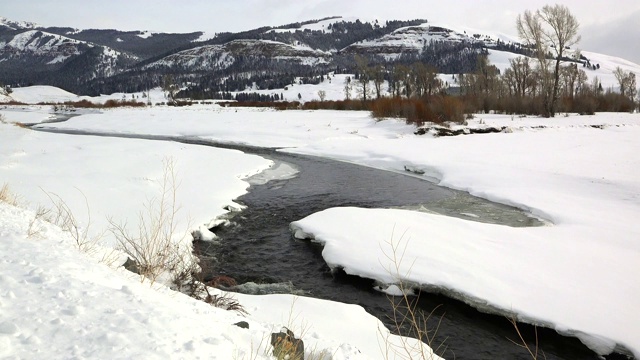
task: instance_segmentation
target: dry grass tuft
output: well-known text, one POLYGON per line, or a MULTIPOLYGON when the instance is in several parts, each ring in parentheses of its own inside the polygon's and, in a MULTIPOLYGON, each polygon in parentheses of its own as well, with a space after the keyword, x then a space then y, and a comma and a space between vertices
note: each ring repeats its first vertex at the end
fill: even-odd
POLYGON ((94 254, 97 250, 99 242, 103 235, 103 233, 96 236, 90 236, 91 220, 91 215, 87 197, 80 190, 76 188, 84 199, 87 215, 87 222, 85 226, 82 225, 66 202, 57 194, 44 191, 47 196, 50 200, 53 206, 53 210, 41 210, 42 214, 47 216, 49 222, 58 226, 64 231, 69 233, 74 240, 79 250, 88 254, 94 254))
POLYGON ((3 202, 14 206, 18 206, 19 202, 19 200, 18 196, 11 192, 9 185, 6 182, 0 189, 0 202, 3 202))
MULTIPOLYGON (((527 351, 530 356, 533 360, 538 360, 540 355, 539 354, 539 350, 538 335, 537 328, 535 328, 535 345, 533 350, 525 340, 518 326, 515 316, 508 319, 513 326, 519 338, 520 342, 515 341, 511 339, 507 338, 510 342, 519 347, 527 351)), ((546 359, 546 354, 541 350, 542 359, 546 359)))

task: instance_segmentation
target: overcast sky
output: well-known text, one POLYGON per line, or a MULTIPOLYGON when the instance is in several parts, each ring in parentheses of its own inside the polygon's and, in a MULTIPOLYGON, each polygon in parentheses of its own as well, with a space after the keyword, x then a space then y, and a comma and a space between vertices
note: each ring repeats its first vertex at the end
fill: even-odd
POLYGON ((273 26, 337 15, 382 20, 423 18, 429 20, 517 35, 515 28, 515 17, 526 10, 535 10, 547 4, 561 3, 567 6, 581 24, 582 40, 578 48, 622 57, 640 64, 640 28, 637 24, 640 19, 640 1, 636 0, 564 0, 560 1, 522 0, 352 0, 0 0, 0 15, 13 20, 33 21, 43 26, 65 26, 82 29, 91 28, 129 30, 147 30, 167 32, 186 32, 201 31, 214 32, 247 30, 262 26, 273 26))

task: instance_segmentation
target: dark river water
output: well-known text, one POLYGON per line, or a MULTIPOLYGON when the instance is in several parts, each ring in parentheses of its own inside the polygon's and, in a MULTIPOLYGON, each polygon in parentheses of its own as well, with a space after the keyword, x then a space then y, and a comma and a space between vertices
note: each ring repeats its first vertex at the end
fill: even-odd
MULTIPOLYGON (((327 208, 343 206, 356 206, 366 208, 388 208, 392 207, 421 208, 472 220, 508 224, 512 226, 533 226, 541 224, 517 209, 493 203, 456 191, 437 186, 430 182, 407 175, 313 157, 284 154, 263 149, 261 155, 278 162, 285 162, 300 170, 294 178, 252 185, 248 193, 236 200, 247 208, 233 217, 230 226, 214 229, 221 239, 217 244, 199 243, 199 248, 204 254, 203 260, 209 261, 214 274, 233 277, 238 283, 279 284, 265 287, 267 292, 275 289, 284 292, 300 293, 319 298, 361 305, 391 328, 392 305, 386 295, 373 290, 373 281, 330 271, 321 256, 322 249, 319 245, 293 238, 288 226, 291 222, 327 208)), ((527 351, 512 343, 509 339, 517 341, 518 336, 512 324, 504 317, 483 314, 461 302, 439 295, 421 293, 419 300, 419 307, 431 315, 427 328, 437 329, 433 344, 441 347, 439 353, 448 359, 532 359, 527 351)), ((577 339, 560 336, 555 331, 519 324, 519 328, 534 350, 536 330, 540 349, 548 359, 599 359, 577 339)), ((255 292, 256 288, 252 286, 245 292, 255 292)))
MULTIPOLYGON (((193 242, 204 267, 209 270, 209 278, 215 275, 224 275, 234 278, 240 286, 234 290, 248 293, 273 292, 302 294, 318 298, 360 305, 393 329, 392 306, 388 296, 373 290, 373 281, 332 271, 326 265, 321 255, 322 248, 315 243, 294 239, 288 225, 311 214, 331 207, 352 206, 367 208, 405 208, 426 210, 476 221, 506 224, 512 226, 536 226, 542 224, 517 209, 489 202, 461 192, 437 186, 418 177, 314 157, 286 154, 274 150, 219 144, 200 140, 157 136, 115 135, 120 137, 178 141, 186 143, 237 149, 269 158, 280 164, 287 164, 299 170, 296 175, 287 179, 278 179, 263 183, 254 178, 248 193, 235 201, 248 207, 230 218, 230 225, 212 229, 220 238, 217 242, 193 242)), ((422 293, 417 301, 419 308, 431 315, 426 328, 434 332, 432 346, 438 349, 438 354, 448 359, 533 359, 527 351, 511 341, 520 342, 514 326, 505 317, 484 314, 461 302, 436 294, 422 293)), ((538 340, 539 359, 600 359, 577 339, 562 336, 551 330, 518 323, 519 329, 533 351, 536 347, 536 335, 538 340)), ((91 134, 79 131, 43 130, 83 135, 91 134)), ((626 357, 615 354, 606 359, 625 359, 626 357)), ((336 319, 337 326, 347 325, 336 319)))

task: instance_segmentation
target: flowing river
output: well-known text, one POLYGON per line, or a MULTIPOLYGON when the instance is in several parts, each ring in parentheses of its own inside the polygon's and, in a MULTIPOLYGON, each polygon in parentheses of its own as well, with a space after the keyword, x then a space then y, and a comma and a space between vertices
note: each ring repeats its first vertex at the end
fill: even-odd
MULTIPOLYGON (((273 159, 280 168, 292 167, 298 170, 296 175, 263 183, 262 179, 249 179, 252 184, 248 193, 236 200, 247 208, 231 218, 231 225, 215 229, 221 240, 216 243, 197 243, 205 261, 209 261, 213 274, 231 276, 241 285, 238 290, 249 293, 276 292, 304 294, 319 298, 361 305, 391 328, 392 305, 386 295, 373 290, 373 281, 337 272, 331 272, 321 256, 321 245, 294 239, 289 229, 289 223, 330 207, 353 206, 368 208, 406 208, 439 213, 471 220, 515 226, 538 226, 540 222, 517 209, 483 200, 462 192, 440 187, 428 181, 413 176, 315 157, 288 154, 271 150, 233 147, 273 159)), ((443 296, 423 293, 418 304, 427 314, 432 313, 427 327, 435 332, 432 347, 439 347, 439 353, 448 359, 531 359, 531 355, 510 340, 519 342, 518 335, 512 324, 504 317, 484 314, 465 304, 443 296)), ((535 338, 537 330, 539 350, 544 352, 546 359, 599 359, 596 355, 575 338, 564 337, 551 330, 519 324, 518 328, 526 338, 531 348, 535 349, 535 338)), ((341 323, 336 318, 336 326, 349 326, 341 323)))
MULTIPOLYGON (((462 192, 440 187, 417 176, 387 171, 316 157, 289 154, 270 149, 220 144, 204 140, 157 136, 100 134, 69 130, 36 129, 42 131, 83 135, 95 135, 175 141, 191 144, 235 149, 269 158, 275 162, 277 171, 267 172, 250 179, 251 186, 248 193, 236 200, 248 208, 233 214, 228 225, 213 229, 220 239, 214 242, 194 242, 204 268, 210 270, 209 277, 224 275, 235 279, 239 285, 235 290, 247 293, 294 293, 330 300, 360 305, 391 328, 393 308, 387 295, 373 290, 373 281, 329 270, 321 255, 322 248, 314 243, 294 239, 289 230, 289 223, 330 207, 354 206, 368 208, 401 208, 435 212, 471 220, 515 226, 537 226, 542 224, 518 209, 490 202, 462 192)), ((421 293, 417 305, 430 316, 427 326, 433 338, 431 345, 442 356, 448 359, 532 359, 531 355, 521 347, 517 331, 506 317, 484 314, 461 302, 436 294, 421 293)), ((577 339, 560 335, 553 330, 518 324, 518 328, 532 350, 536 350, 536 337, 538 342, 538 351, 548 359, 601 359, 577 339)), ((336 326, 350 326, 341 322, 335 318, 336 326)), ((615 354, 607 359, 624 358, 615 354)))

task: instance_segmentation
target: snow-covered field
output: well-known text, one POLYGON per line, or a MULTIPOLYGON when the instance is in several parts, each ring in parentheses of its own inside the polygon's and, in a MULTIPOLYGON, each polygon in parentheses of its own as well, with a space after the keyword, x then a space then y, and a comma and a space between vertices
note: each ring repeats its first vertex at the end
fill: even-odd
MULTIPOLYGON (((13 122, 40 122, 49 118, 48 107, 32 107, 28 109, 0 111, 4 120, 0 125, 0 184, 7 184, 18 197, 19 208, 0 201, 0 358, 13 358, 145 358, 152 359, 181 358, 268 359, 271 351, 269 336, 285 325, 304 338, 306 353, 324 354, 334 359, 375 359, 381 357, 380 344, 402 342, 399 337, 389 335, 381 323, 358 306, 285 295, 261 296, 234 295, 250 314, 246 316, 215 308, 168 289, 158 283, 152 285, 120 267, 121 259, 106 265, 100 256, 89 256, 79 251, 72 237, 36 214, 38 205, 53 206, 47 194, 55 194, 65 201, 84 226, 91 219, 90 235, 100 234, 107 227, 107 216, 128 222, 136 230, 137 215, 151 199, 159 196, 164 159, 173 159, 178 177, 177 202, 180 206, 178 236, 225 213, 223 206, 235 206, 232 200, 245 192, 249 184, 242 179, 270 166, 270 161, 236 151, 158 141, 125 139, 40 133, 14 126, 13 122), (232 325, 240 321, 248 321, 250 329, 246 330, 232 325), (341 325, 335 326, 334 317, 341 320, 341 325)), ((100 244, 107 248, 114 245, 109 233, 105 233, 100 244)))
MULTIPOLYGON (((332 266, 342 266, 348 272, 392 283, 400 276, 418 285, 433 286, 482 308, 516 314, 522 319, 554 328, 563 333, 575 335, 602 355, 620 345, 640 357, 640 314, 638 273, 640 269, 640 170, 640 114, 601 114, 585 117, 574 116, 543 119, 478 114, 469 126, 509 126, 512 132, 444 138, 412 135, 414 128, 394 119, 377 122, 364 112, 302 111, 278 111, 259 109, 226 109, 214 105, 179 108, 116 109, 75 117, 66 122, 42 126, 100 132, 184 136, 272 147, 286 147, 285 151, 323 156, 399 172, 407 165, 421 170, 444 185, 503 203, 519 206, 550 222, 549 226, 534 228, 512 228, 401 210, 338 208, 311 215, 293 224, 297 235, 325 243, 324 258, 332 266), (409 248, 398 275, 385 263, 390 241, 409 248)), ((191 191, 181 197, 183 208, 199 225, 224 212, 220 207, 245 191, 238 178, 269 166, 265 160, 231 151, 148 141, 35 133, 8 125, 1 125, 0 175, 31 204, 44 199, 38 186, 73 198, 81 188, 92 206, 92 219, 107 215, 109 209, 121 209, 110 214, 130 216, 146 196, 152 196, 164 154, 176 157, 181 176, 191 191), (213 177, 220 177, 223 185, 206 184, 213 177), (219 202, 209 199, 221 193, 219 202)), ((332 329, 344 327, 317 317, 322 348, 342 349, 335 359, 355 358, 355 347, 371 358, 380 358, 375 334, 358 339, 330 335, 332 329)), ((9 278, 18 281, 35 277, 10 265, 27 257, 36 260, 41 255, 24 253, 60 244, 61 236, 47 234, 43 248, 21 249, 21 256, 3 255, 9 278)), ((29 214, 13 208, 6 209, 17 214, 1 233, 11 245, 24 239, 29 214)), ((3 340, 17 350, 8 353, 18 356, 28 336, 19 320, 9 320, 3 340)), ((245 352, 260 335, 252 331, 220 335, 245 352)), ((27 116, 35 120, 46 118, 46 108, 32 108, 30 113, 2 110, 7 122, 27 116)), ((286 321, 266 317, 262 310, 250 316, 261 325, 286 321)), ((292 298, 273 296, 280 309, 292 298)), ((343 315, 361 311, 353 307, 335 310, 343 315)), ((39 337, 42 342, 60 341, 51 334, 39 337)), ((247 298, 247 304, 261 303, 266 298, 247 298)), ((62 317, 66 308, 62 305, 52 316, 62 317)), ((7 294, 0 304, 15 304, 7 294)), ((49 265, 33 265, 46 273, 49 265)), ((179 345, 175 354, 192 347, 179 345)), ((125 284, 138 296, 137 286, 125 284)), ((371 319, 361 329, 376 325, 371 319)), ((104 328, 104 337, 114 333, 104 328)), ((213 314, 206 319, 219 319, 213 314)))
POLYGON ((27 236, 35 212, 0 203, 0 358, 5 359, 67 359, 71 358, 100 359, 271 359, 270 334, 286 326, 304 337, 306 354, 328 359, 380 359, 379 341, 382 346, 387 335, 390 344, 400 344, 399 337, 389 335, 381 323, 358 306, 287 295, 252 296, 234 295, 249 314, 245 315, 213 307, 157 284, 151 286, 122 268, 116 269, 96 262, 77 250, 68 234, 46 222, 38 222, 39 235, 27 236), (241 321, 248 322, 249 330, 233 325, 241 321), (340 319, 340 326, 333 322, 333 318, 340 319))
POLYGON ((165 93, 159 88, 149 90, 149 98, 144 98, 142 92, 138 93, 115 93, 108 95, 102 95, 94 97, 84 96, 80 96, 56 87, 45 85, 39 85, 30 87, 18 88, 14 88, 12 93, 8 96, 0 94, 0 102, 7 102, 12 100, 26 104, 37 104, 42 102, 49 103, 54 103, 75 102, 85 100, 95 103, 104 103, 108 100, 120 100, 135 101, 145 103, 149 101, 154 104, 166 101, 165 93))

